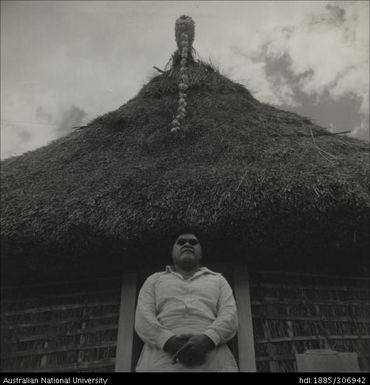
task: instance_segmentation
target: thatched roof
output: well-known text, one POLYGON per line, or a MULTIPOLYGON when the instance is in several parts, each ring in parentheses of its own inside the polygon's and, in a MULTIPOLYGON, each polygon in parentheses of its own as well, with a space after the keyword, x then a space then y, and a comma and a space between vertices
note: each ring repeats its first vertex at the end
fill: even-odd
POLYGON ((241 85, 230 81, 211 66, 200 62, 194 62, 189 65, 186 115, 179 131, 171 132, 171 124, 176 114, 180 71, 178 65, 148 82, 135 98, 116 110, 94 120, 86 128, 78 130, 42 148, 2 162, 2 214, 1 231, 5 266, 44 266, 47 272, 55 266, 75 266, 82 261, 101 267, 122 261, 138 265, 168 258, 164 243, 172 229, 184 225, 194 225, 202 228, 208 239, 218 246, 207 258, 232 261, 236 258, 269 262, 278 260, 293 264, 311 260, 346 261, 354 266, 367 258, 369 218, 368 172, 369 148, 366 142, 329 133, 306 118, 260 103, 241 85), (230 241, 235 248, 229 251, 230 241))

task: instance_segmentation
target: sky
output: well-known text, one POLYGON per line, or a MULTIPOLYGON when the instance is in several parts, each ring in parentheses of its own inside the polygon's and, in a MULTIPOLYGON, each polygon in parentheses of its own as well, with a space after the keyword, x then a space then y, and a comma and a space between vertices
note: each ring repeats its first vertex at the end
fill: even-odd
POLYGON ((141 88, 156 72, 153 67, 164 68, 176 47, 174 35, 174 22, 179 16, 185 14, 193 18, 196 26, 194 47, 201 59, 210 60, 218 67, 221 73, 242 84, 260 101, 308 117, 314 122, 334 132, 352 131, 349 135, 369 141, 369 1, 117 1, 13 1, 1 1, 1 160, 40 147, 103 114, 118 108, 136 95, 141 88))

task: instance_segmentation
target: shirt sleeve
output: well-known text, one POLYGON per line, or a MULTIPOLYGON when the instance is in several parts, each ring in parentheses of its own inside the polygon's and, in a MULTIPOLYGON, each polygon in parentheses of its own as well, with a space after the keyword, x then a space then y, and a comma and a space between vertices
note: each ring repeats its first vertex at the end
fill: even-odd
POLYGON ((161 349, 162 349, 168 339, 176 335, 171 330, 161 325, 156 316, 155 286, 156 276, 155 273, 145 281, 139 293, 135 317, 135 330, 142 340, 149 345, 161 349))
POLYGON ((206 335, 214 342, 216 346, 220 345, 225 343, 234 337, 237 331, 238 327, 238 321, 237 310, 235 300, 230 286, 224 277, 220 276, 220 294, 218 302, 217 311, 217 317, 204 333, 206 335))

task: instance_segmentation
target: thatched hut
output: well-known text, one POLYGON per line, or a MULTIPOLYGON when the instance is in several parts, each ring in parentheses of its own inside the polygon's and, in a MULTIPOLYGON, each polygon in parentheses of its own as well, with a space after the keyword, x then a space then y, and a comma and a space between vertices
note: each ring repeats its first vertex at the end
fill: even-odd
POLYGON ((207 249, 206 264, 223 272, 234 288, 239 309, 240 329, 233 348, 242 371, 297 371, 297 356, 311 349, 326 349, 357 354, 360 369, 368 371, 369 347, 368 255, 369 247, 368 143, 356 139, 335 135, 305 118, 257 101, 245 87, 228 79, 211 65, 195 59, 191 45, 194 30, 180 30, 190 20, 185 17, 178 20, 177 37, 179 47, 167 69, 149 81, 134 98, 119 108, 96 119, 86 126, 42 148, 2 162, 1 228, 2 246, 2 371, 131 370, 140 347, 132 327, 136 293, 145 275, 169 262, 168 239, 175 228, 187 225, 200 227, 206 235, 207 249))

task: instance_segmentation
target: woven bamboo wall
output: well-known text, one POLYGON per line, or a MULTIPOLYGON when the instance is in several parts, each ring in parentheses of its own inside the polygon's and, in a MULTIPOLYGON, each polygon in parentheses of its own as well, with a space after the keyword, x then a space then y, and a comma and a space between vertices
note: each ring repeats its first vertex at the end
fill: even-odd
POLYGON ((115 277, 107 279, 93 280, 55 284, 30 286, 22 288, 3 288, 2 293, 1 326, 1 370, 13 372, 92 372, 96 371, 107 372, 114 370, 120 299, 121 277, 115 277))
POLYGON ((308 349, 330 349, 342 352, 358 352, 360 369, 369 372, 370 311, 369 296, 369 280, 365 278, 347 278, 321 275, 269 272, 250 272, 252 312, 256 357, 257 372, 297 372, 295 353, 303 353, 308 349))

